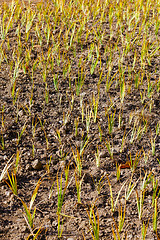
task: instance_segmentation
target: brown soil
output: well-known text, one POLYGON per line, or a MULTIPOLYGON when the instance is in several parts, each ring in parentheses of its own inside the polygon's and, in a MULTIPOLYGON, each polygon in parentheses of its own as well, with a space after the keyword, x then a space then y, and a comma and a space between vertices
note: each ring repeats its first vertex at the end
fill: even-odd
MULTIPOLYGON (((34 204, 37 208, 34 224, 36 230, 42 225, 42 230, 38 239, 57 240, 57 201, 58 195, 56 181, 53 190, 52 195, 49 199, 50 190, 59 170, 59 176, 63 172, 63 182, 65 181, 64 168, 70 164, 69 179, 69 184, 65 194, 62 213, 70 217, 64 217, 62 239, 91 239, 89 220, 86 210, 95 204, 94 211, 98 210, 100 226, 100 239, 113 239, 112 225, 116 233, 115 225, 118 221, 118 206, 123 205, 123 210, 125 203, 124 196, 132 176, 132 171, 125 164, 131 156, 135 159, 137 153, 142 156, 134 172, 132 182, 137 184, 126 205, 125 223, 121 235, 127 236, 129 240, 140 239, 142 223, 149 221, 146 239, 150 240, 155 239, 160 231, 160 213, 158 212, 158 230, 157 235, 153 231, 152 183, 148 183, 145 194, 142 219, 138 218, 136 191, 140 194, 141 179, 151 172, 160 183, 160 166, 157 161, 160 157, 160 136, 154 135, 157 124, 160 120, 160 96, 154 85, 160 74, 160 60, 158 56, 152 58, 150 67, 146 62, 143 84, 136 89, 133 79, 128 81, 128 74, 125 78, 126 84, 126 93, 123 105, 122 125, 119 129, 118 117, 122 109, 119 86, 114 81, 108 93, 105 91, 106 85, 105 79, 101 82, 100 89, 98 115, 96 124, 92 119, 89 131, 89 140, 83 154, 82 167, 82 175, 83 179, 81 193, 81 203, 77 204, 77 196, 74 173, 76 164, 73 154, 84 142, 87 135, 86 128, 86 118, 82 121, 80 97, 75 94, 75 79, 77 78, 79 57, 88 55, 88 47, 94 41, 92 37, 82 46, 76 45, 76 60, 72 51, 68 51, 66 61, 68 57, 73 60, 71 85, 69 89, 68 77, 64 78, 62 70, 63 65, 56 66, 54 73, 59 76, 59 92, 55 89, 53 81, 53 72, 49 72, 46 80, 49 91, 49 103, 45 103, 45 85, 43 81, 41 72, 37 69, 34 76, 33 103, 31 113, 28 112, 29 98, 32 88, 31 74, 29 71, 30 65, 26 74, 21 70, 16 83, 16 89, 19 89, 19 96, 15 105, 13 106, 10 85, 9 65, 4 61, 1 66, 0 77, 0 110, 4 109, 4 124, 3 135, 5 143, 5 149, 0 151, 0 163, 1 173, 9 158, 19 150, 20 154, 20 161, 17 174, 18 196, 29 205, 30 199, 38 181, 42 176, 42 182, 39 188, 34 204), (143 127, 147 120, 147 130, 131 144, 131 132, 137 117, 136 124, 143 127), (147 90, 147 78, 150 74, 153 85, 152 99, 146 96, 144 103, 141 102, 140 91, 147 90), (111 213, 111 202, 109 185, 106 175, 109 179, 112 186, 114 203, 121 186, 125 183, 125 187, 121 191, 115 211, 111 213), (106 111, 111 106, 109 113, 115 114, 115 121, 112 135, 108 131, 108 119, 106 111), (106 139, 113 141, 113 161, 109 156, 106 145, 106 139), (72 93, 74 97, 73 108, 65 125, 63 125, 64 116, 71 110, 72 93), (96 167, 95 154, 98 146, 100 154, 100 167, 96 167), (152 156, 150 137, 155 138, 156 153, 152 156), (116 168, 118 164, 122 164, 120 181, 117 181, 116 168), (17 147, 17 136, 21 131, 25 123, 26 128, 17 147), (79 118, 77 137, 75 135, 75 121, 79 118), (98 192, 98 182, 104 178, 102 187, 98 192), (126 136, 125 143, 121 152, 122 140, 125 132, 126 136), (34 139, 32 133, 32 123, 36 124, 34 139), (146 164, 144 159, 143 150, 149 155, 146 164), (57 137, 57 128, 60 132, 61 138, 61 145, 57 137), (100 141, 98 125, 102 130, 102 141, 100 141), (34 169, 35 160, 39 160, 40 166, 34 169), (46 167, 52 157, 48 174, 46 167), (44 132, 41 127, 39 118, 44 126, 44 132), (34 157, 32 151, 33 143, 35 147, 34 157), (152 100, 151 113, 148 109, 152 100), (49 143, 47 149, 46 135, 49 143), (132 113, 134 118, 130 122, 132 113), (131 91, 128 90, 131 85, 131 91)), ((0 240, 15 239, 25 239, 31 233, 23 215, 24 209, 20 200, 14 196, 5 182, 0 182, 0 240)), ((96 69, 94 74, 90 75, 90 68, 86 66, 86 77, 82 89, 84 106, 90 104, 93 93, 97 97, 97 85, 99 78, 99 73, 96 69)), ((10 50, 6 49, 8 44, 4 43, 8 59, 16 44, 14 32, 17 26, 13 26, 8 35, 11 45, 10 50)), ((44 39, 43 46, 37 44, 31 54, 31 62, 43 51, 44 54, 48 52, 48 47, 44 39)), ((116 37, 110 42, 107 36, 100 48, 102 63, 104 70, 104 76, 107 72, 106 60, 103 56, 105 43, 113 44, 117 41, 116 37)), ((118 66, 118 53, 115 53, 113 67, 112 76, 117 72, 118 66)), ((124 65, 129 67, 134 58, 132 53, 125 60, 124 65)), ((138 62, 136 68, 138 74, 140 66, 138 62)), ((0 117, 0 125, 2 125, 2 111, 0 117)), ((104 23, 104 27, 108 30, 108 24, 104 23)), ((158 211, 160 206, 158 198, 158 211)))

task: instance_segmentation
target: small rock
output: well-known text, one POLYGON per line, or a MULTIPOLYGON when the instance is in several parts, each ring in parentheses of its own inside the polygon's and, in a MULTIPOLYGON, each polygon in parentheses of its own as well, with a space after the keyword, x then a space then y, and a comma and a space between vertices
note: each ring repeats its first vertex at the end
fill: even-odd
POLYGON ((34 170, 42 170, 43 168, 42 164, 37 158, 34 162, 33 160, 32 166, 34 170))
POLYGON ((18 115, 21 117, 23 116, 23 110, 19 111, 18 115))
POLYGON ((104 151, 103 150, 100 154, 100 158, 105 158, 109 156, 108 152, 104 151))
POLYGON ((10 197, 13 193, 10 191, 6 191, 5 193, 7 197, 10 197))

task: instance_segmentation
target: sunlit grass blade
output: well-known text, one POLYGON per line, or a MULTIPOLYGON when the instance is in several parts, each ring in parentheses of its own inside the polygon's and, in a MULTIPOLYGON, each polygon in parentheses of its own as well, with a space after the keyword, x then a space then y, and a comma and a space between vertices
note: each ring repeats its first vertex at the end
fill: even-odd
POLYGON ((1 175, 0 176, 0 182, 4 179, 6 174, 7 174, 7 172, 12 165, 13 163, 14 162, 10 163, 14 155, 11 155, 13 156, 9 159, 4 168, 2 171, 1 175))
POLYGON ((90 211, 90 212, 86 209, 89 219, 90 225, 91 223, 91 228, 90 232, 92 236, 93 240, 99 240, 99 232, 100 224, 98 210, 96 206, 94 205, 95 206, 91 206, 90 211), (97 214, 95 215, 94 207, 95 209, 96 207, 96 212, 97 214))
POLYGON ((13 194, 18 195, 17 189, 17 185, 16 172, 14 171, 13 170, 10 177, 8 170, 7 172, 8 178, 9 179, 9 183, 6 181, 5 181, 13 193, 13 194))
POLYGON ((30 205, 29 209, 31 210, 34 202, 39 188, 42 182, 42 179, 40 178, 37 183, 36 188, 35 188, 31 198, 30 205))

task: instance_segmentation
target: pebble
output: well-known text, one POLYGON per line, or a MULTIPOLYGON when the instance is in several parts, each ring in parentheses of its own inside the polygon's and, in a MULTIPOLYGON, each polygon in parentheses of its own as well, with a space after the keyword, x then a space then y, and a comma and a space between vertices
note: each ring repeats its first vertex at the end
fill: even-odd
POLYGON ((37 159, 33 161, 32 164, 32 168, 35 170, 42 170, 43 168, 42 163, 37 159))
POLYGON ((103 150, 100 154, 100 158, 105 158, 109 156, 108 152, 104 151, 103 150))
POLYGON ((5 193, 7 197, 10 197, 13 193, 10 191, 6 191, 5 193))

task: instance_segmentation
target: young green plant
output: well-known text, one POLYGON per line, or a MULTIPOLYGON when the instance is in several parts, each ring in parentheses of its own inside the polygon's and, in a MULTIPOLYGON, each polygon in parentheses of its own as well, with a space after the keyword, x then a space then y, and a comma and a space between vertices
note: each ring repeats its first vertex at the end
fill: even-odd
POLYGON ((78 177, 76 173, 77 171, 76 169, 75 171, 75 178, 77 193, 77 197, 78 203, 81 203, 81 188, 83 179, 85 175, 82 175, 84 176, 80 179, 79 175, 78 177))
POLYGON ((157 205, 158 198, 156 197, 154 201, 154 207, 153 220, 153 230, 156 234, 157 232, 157 224, 158 218, 157 205))
POLYGON ((99 232, 100 225, 99 216, 98 210, 96 206, 95 205, 91 206, 90 211, 90 212, 86 209, 88 217, 89 217, 89 222, 91 225, 91 229, 89 230, 92 236, 92 239, 94 240, 98 240, 100 239, 99 232), (95 209, 97 214, 95 214, 94 207, 95 209))
POLYGON ((42 181, 41 177, 38 181, 34 190, 31 198, 29 207, 28 208, 26 204, 19 196, 18 199, 22 202, 25 212, 24 217, 29 228, 32 234, 33 234, 34 224, 34 220, 36 211, 36 207, 35 206, 33 212, 31 211, 32 209, 33 204, 37 195, 38 190, 42 182, 42 181))
POLYGON ((108 185, 109 183, 110 194, 110 198, 111 208, 112 214, 115 210, 117 205, 118 199, 122 190, 126 183, 125 181, 124 183, 121 187, 119 191, 116 199, 114 203, 113 196, 112 188, 109 178, 107 174, 108 185))
POLYGON ((68 184, 69 170, 69 166, 67 166, 65 170, 65 183, 64 190, 62 186, 63 179, 62 177, 63 173, 60 174, 60 180, 59 177, 59 172, 57 172, 57 185, 58 199, 57 208, 58 224, 58 237, 61 237, 62 236, 63 228, 63 219, 61 222, 61 215, 63 218, 63 214, 61 214, 62 210, 62 209, 64 198, 68 184))
POLYGON ((122 203, 120 207, 119 205, 119 212, 118 210, 119 214, 118 218, 119 224, 118 231, 121 232, 123 228, 125 219, 126 205, 126 199, 125 201, 124 212, 122 208, 122 203))

